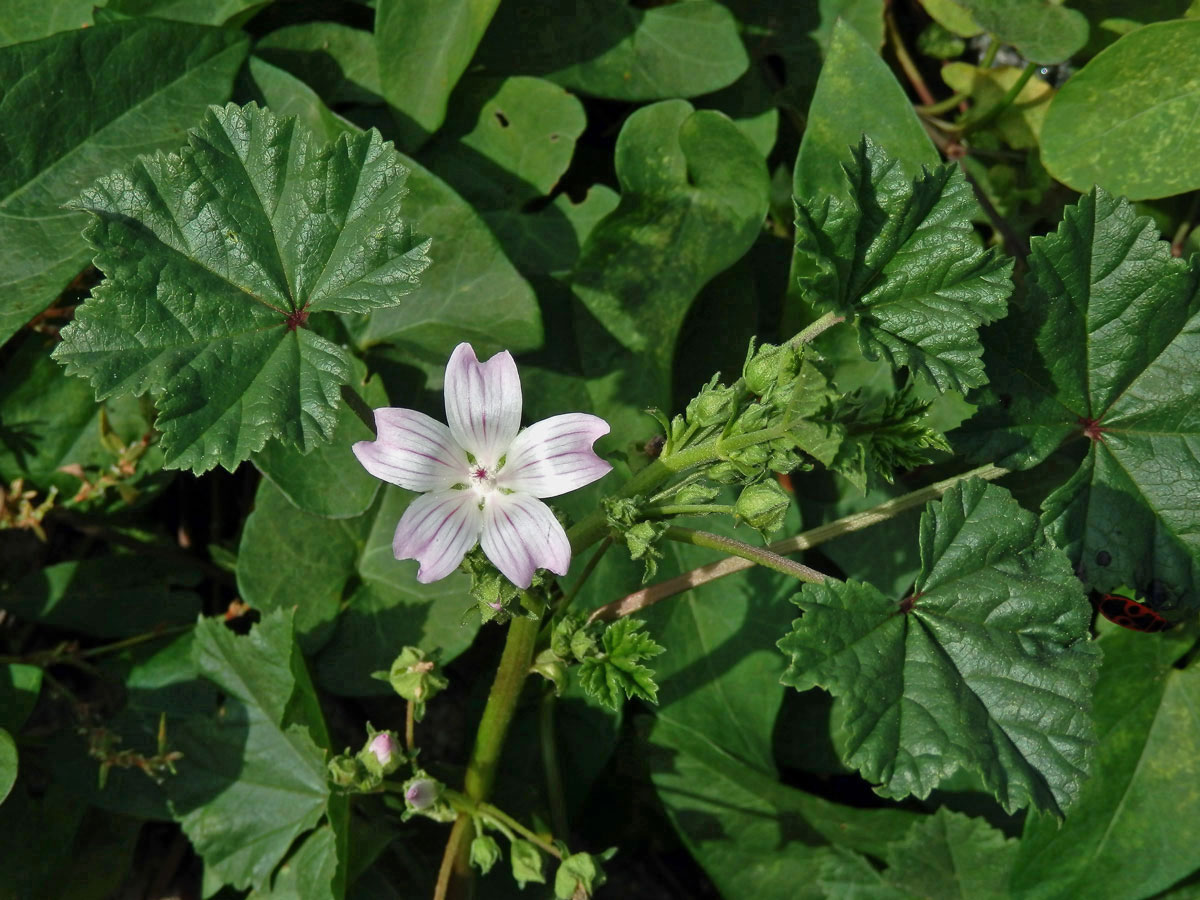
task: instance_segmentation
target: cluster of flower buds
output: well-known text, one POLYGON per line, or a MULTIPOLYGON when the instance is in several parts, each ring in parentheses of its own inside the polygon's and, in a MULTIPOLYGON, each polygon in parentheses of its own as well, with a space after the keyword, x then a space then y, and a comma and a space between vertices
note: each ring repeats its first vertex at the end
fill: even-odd
POLYGON ((392 774, 409 760, 395 734, 388 731, 377 731, 368 723, 368 737, 362 748, 356 753, 352 753, 349 749, 333 758, 328 765, 329 776, 332 783, 345 791, 352 793, 366 793, 378 790, 387 776, 392 774))

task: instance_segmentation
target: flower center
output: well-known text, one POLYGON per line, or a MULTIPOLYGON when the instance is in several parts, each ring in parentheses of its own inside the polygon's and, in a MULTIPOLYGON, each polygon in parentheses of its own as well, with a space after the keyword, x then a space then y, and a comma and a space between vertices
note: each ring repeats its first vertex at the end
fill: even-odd
POLYGON ((495 489, 495 475, 485 467, 477 465, 471 468, 470 473, 470 487, 478 494, 482 497, 492 493, 495 489))

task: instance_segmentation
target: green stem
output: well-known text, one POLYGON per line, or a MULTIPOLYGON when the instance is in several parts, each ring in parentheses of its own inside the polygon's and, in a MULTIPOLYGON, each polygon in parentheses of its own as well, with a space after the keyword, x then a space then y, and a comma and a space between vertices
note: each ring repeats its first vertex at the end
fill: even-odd
MULTIPOLYGON (((766 550, 774 554, 788 554, 811 548, 842 535, 862 530, 940 497, 957 483, 972 477, 993 480, 1007 474, 1009 470, 989 464, 927 486, 864 511, 846 516, 837 520, 771 544, 766 550)), ((589 617, 589 622, 600 620, 609 621, 638 612, 653 604, 691 589, 750 568, 758 562, 744 557, 731 556, 716 562, 701 566, 666 581, 645 588, 593 611, 589 617)))
POLYGON ((663 534, 666 539, 721 551, 727 554, 796 578, 807 583, 821 584, 829 577, 811 568, 795 562, 779 555, 766 548, 756 547, 735 539, 702 531, 673 526, 663 534))
POLYGON ((163 628, 150 632, 138 635, 109 644, 92 648, 79 653, 80 658, 91 658, 116 652, 151 641, 184 633, 191 630, 195 625, 189 624, 163 628))
POLYGON ((788 343, 793 346, 810 343, 819 335, 833 326, 845 321, 845 317, 831 312, 824 314, 790 339, 788 343))
MULTIPOLYGON (((489 794, 496 775, 505 738, 513 717, 525 678, 528 673, 540 624, 539 620, 518 615, 511 620, 503 653, 476 734, 464 781, 464 794, 473 803, 480 804, 489 794)), ((462 840, 466 825, 461 822, 467 814, 461 812, 445 848, 442 867, 445 872, 449 863, 449 874, 441 897, 468 896, 473 875, 469 862, 469 843, 462 840)))
POLYGON ((536 845, 548 854, 558 859, 562 858, 561 852, 553 845, 496 806, 480 801, 472 801, 467 795, 451 790, 444 790, 442 796, 460 816, 479 817, 485 820, 492 820, 492 824, 506 832, 506 836, 512 839, 511 832, 515 832, 536 845))
POLYGON ((964 134, 989 124, 1011 106, 1035 72, 1038 67, 1038 63, 1030 62, 1025 67, 1019 77, 1000 100, 995 104, 977 116, 967 116, 964 121, 960 123, 960 133, 964 134))
POLYGON ((554 832, 565 840, 569 834, 567 810, 557 749, 555 716, 556 692, 549 686, 542 697, 539 719, 540 740, 546 783, 554 832))
POLYGON ((571 587, 570 591, 564 594, 555 605, 555 613, 568 608, 584 584, 593 573, 600 561, 613 543, 611 536, 605 538, 589 559, 579 577, 571 587))
POLYGON ((732 515, 734 511, 733 505, 707 504, 666 504, 643 507, 638 513, 642 516, 648 518, 661 518, 675 516, 702 515, 715 513, 732 515))

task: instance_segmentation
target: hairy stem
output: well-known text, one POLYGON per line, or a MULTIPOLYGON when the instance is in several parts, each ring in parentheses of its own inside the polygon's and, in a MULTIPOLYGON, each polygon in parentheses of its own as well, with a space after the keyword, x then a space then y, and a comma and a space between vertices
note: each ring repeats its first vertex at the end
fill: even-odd
MULTIPOLYGON (((789 554, 811 548, 841 535, 859 531, 940 497, 957 483, 972 477, 993 480, 1007 474, 1009 470, 990 464, 941 481, 885 502, 869 510, 852 514, 769 545, 767 550, 774 554, 789 554)), ((744 557, 730 556, 716 562, 696 568, 666 581, 645 588, 593 611, 587 621, 612 620, 635 613, 662 600, 751 567, 758 563, 744 557)))
MULTIPOLYGON (((540 621, 519 615, 511 620, 504 649, 477 732, 464 781, 464 796, 474 804, 481 803, 489 794, 494 781, 506 735, 514 714, 525 678, 529 671, 540 621)), ((469 842, 463 841, 469 815, 460 813, 446 845, 441 869, 451 866, 442 893, 435 893, 435 900, 470 896, 473 874, 469 862, 469 842)))
POLYGON ((539 723, 540 741, 553 829, 564 841, 568 837, 568 818, 561 769, 558 758, 556 732, 556 719, 555 715, 557 698, 555 691, 548 687, 541 700, 539 723))
POLYGON ((934 103, 934 99, 916 65, 909 53, 897 26, 893 12, 889 6, 885 8, 884 18, 887 35, 898 63, 923 104, 928 105, 934 103))
POLYGON ((756 564, 793 577, 808 583, 823 583, 828 576, 813 569, 779 555, 768 548, 757 547, 735 539, 706 532, 676 526, 672 526, 663 534, 666 539, 719 550, 731 556, 740 558, 752 565, 756 564))
POLYGON ((734 514, 734 506, 726 504, 665 504, 647 506, 640 509, 639 515, 648 518, 662 518, 675 516, 702 515, 718 513, 730 515, 734 514))
POLYGON ((791 345, 797 346, 811 342, 822 333, 832 327, 845 321, 845 317, 831 312, 825 314, 807 326, 787 342, 791 345))

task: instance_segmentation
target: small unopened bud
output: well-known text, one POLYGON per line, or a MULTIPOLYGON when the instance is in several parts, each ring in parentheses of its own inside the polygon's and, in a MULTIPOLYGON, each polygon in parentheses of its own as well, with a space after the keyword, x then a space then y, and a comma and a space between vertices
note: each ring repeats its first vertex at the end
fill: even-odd
POLYGON ((689 423, 703 427, 722 424, 734 414, 738 391, 718 384, 715 378, 687 405, 687 416, 689 423))
POLYGON ((741 492, 735 505, 735 515, 765 536, 781 528, 790 503, 790 498, 772 478, 748 486, 741 492))
POLYGON ((428 808, 436 802, 440 794, 440 786, 438 782, 428 778, 414 778, 405 785, 404 794, 407 805, 414 810, 423 810, 428 808))
POLYGON ((347 754, 336 756, 328 763, 328 771, 330 779, 337 787, 349 788, 356 784, 361 777, 360 768, 353 757, 347 754))
POLYGON ((756 395, 762 396, 777 382, 790 380, 798 372, 797 355, 795 350, 787 346, 780 346, 764 343, 749 355, 744 366, 743 375, 748 388, 756 395))
POLYGON ((376 758, 382 767, 386 768, 390 764, 397 749, 396 743, 388 732, 380 732, 373 737, 368 745, 368 749, 376 758))

